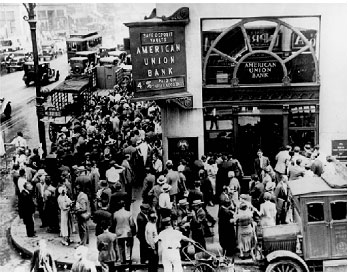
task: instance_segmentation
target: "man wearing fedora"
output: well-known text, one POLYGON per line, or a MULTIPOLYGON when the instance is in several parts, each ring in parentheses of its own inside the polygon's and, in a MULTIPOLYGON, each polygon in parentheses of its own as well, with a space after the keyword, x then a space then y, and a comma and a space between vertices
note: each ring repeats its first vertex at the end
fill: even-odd
POLYGON ((166 183, 166 179, 164 175, 160 175, 157 180, 157 184, 152 187, 148 194, 150 199, 151 197, 152 206, 157 212, 159 218, 159 207, 158 205, 159 197, 162 192, 162 186, 166 183))
POLYGON ((160 216, 161 220, 167 217, 169 217, 171 216, 171 212, 173 207, 173 203, 170 201, 170 197, 169 193, 171 189, 171 187, 168 183, 164 183, 162 187, 162 192, 159 196, 159 200, 158 205, 159 203, 159 208, 160 216))
POLYGON ((254 165, 255 175, 256 173, 261 180, 262 176, 262 173, 266 167, 270 165, 270 161, 269 161, 268 157, 267 157, 263 155, 263 152, 260 148, 257 152, 257 159, 256 157, 254 161, 254 165))
POLYGON ((47 173, 43 169, 39 169, 37 173, 34 176, 32 182, 36 182, 36 178, 38 181, 35 186, 35 197, 40 218, 42 223, 41 228, 46 227, 47 225, 47 220, 44 214, 45 195, 44 194, 48 186, 47 187, 46 181, 46 177, 47 173))
POLYGON ((120 182, 119 181, 114 185, 115 189, 115 192, 111 195, 110 199, 109 208, 109 212, 113 214, 114 213, 120 209, 121 201, 128 207, 130 204, 130 202, 128 200, 128 195, 126 192, 122 191, 122 186, 120 182))
POLYGON ((176 198, 178 194, 178 187, 180 179, 179 173, 178 172, 173 170, 174 166, 172 161, 170 160, 169 159, 166 163, 166 167, 168 171, 167 176, 166 174, 167 182, 171 187, 171 189, 169 193, 172 202, 176 202, 176 198))
POLYGON ((145 229, 147 224, 149 220, 148 218, 148 214, 150 210, 150 205, 146 204, 143 203, 140 207, 140 211, 137 217, 136 223, 137 225, 137 238, 139 239, 140 247, 140 258, 141 264, 145 264, 148 259, 148 245, 146 241, 145 234, 145 229))
POLYGON ((192 219, 190 223, 192 235, 192 239, 198 243, 205 249, 206 249, 205 233, 204 228, 204 224, 206 221, 206 214, 203 208, 202 209, 203 202, 200 200, 194 200, 192 204, 193 211, 192 215, 192 219))

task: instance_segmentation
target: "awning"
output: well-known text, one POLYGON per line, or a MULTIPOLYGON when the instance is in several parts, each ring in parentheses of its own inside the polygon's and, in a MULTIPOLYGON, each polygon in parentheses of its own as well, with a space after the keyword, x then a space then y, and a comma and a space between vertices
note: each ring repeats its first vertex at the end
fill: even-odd
POLYGON ((161 94, 153 94, 149 96, 150 95, 139 94, 135 94, 134 98, 132 98, 131 102, 146 101, 165 101, 166 104, 174 103, 184 109, 192 109, 193 105, 193 96, 191 93, 187 92, 179 92, 181 93, 161 94))

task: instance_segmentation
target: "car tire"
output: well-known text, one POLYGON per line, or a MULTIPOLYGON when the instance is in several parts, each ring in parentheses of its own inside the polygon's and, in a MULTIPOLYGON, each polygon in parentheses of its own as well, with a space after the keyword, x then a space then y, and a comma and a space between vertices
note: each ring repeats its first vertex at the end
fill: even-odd
POLYGON ((265 272, 303 272, 307 271, 296 261, 291 259, 279 259, 281 260, 276 260, 270 263, 266 268, 265 272))

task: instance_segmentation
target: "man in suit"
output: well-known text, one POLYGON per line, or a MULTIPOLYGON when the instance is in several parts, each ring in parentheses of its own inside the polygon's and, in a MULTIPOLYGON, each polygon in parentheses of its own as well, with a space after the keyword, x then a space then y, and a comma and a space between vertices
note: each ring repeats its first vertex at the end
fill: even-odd
POLYGON ((281 175, 286 175, 287 171, 287 168, 290 161, 290 157, 289 152, 291 150, 291 146, 287 146, 283 148, 282 148, 280 152, 277 154, 275 158, 277 162, 274 171, 275 169, 276 175, 276 180, 277 184, 281 179, 281 175))
POLYGON ((98 261, 100 262, 102 269, 103 272, 113 272, 117 270, 115 270, 115 266, 114 264, 117 259, 117 255, 115 249, 116 234, 109 232, 108 227, 109 229, 109 224, 108 222, 104 220, 101 224, 101 228, 103 231, 103 233, 98 235, 97 238, 97 248, 99 251, 98 261))
POLYGON ((87 223, 88 219, 85 219, 82 214, 87 212, 90 213, 90 210, 89 203, 87 195, 83 192, 82 188, 80 185, 76 185, 76 193, 78 194, 76 202, 76 206, 77 218, 80 241, 80 245, 85 245, 89 243, 89 232, 87 223))
POLYGON ((139 239, 140 245, 140 256, 141 264, 145 264, 148 259, 148 245, 146 241, 145 234, 145 229, 148 222, 148 214, 150 209, 150 205, 146 204, 142 204, 140 207, 140 211, 137 217, 137 238, 139 239))
POLYGON ((168 170, 168 172, 166 176, 167 182, 171 187, 171 189, 169 192, 170 197, 172 202, 176 202, 176 198, 178 193, 178 186, 180 179, 179 173, 178 172, 173 170, 173 164, 171 160, 169 160, 166 162, 166 166, 168 170))
POLYGON ((113 214, 113 220, 112 225, 110 231, 116 234, 118 247, 122 264, 126 264, 127 260, 131 262, 133 242, 133 238, 136 233, 136 227, 132 215, 129 211, 125 210, 125 204, 122 200, 120 203, 120 209, 113 214))
POLYGON ((42 228, 47 226, 46 215, 44 215, 44 210, 45 196, 44 194, 48 186, 47 185, 45 182, 47 173, 42 169, 40 169, 34 177, 34 179, 38 178, 39 180, 40 181, 36 183, 35 190, 35 196, 37 204, 37 206, 40 218, 42 222, 42 224, 40 227, 42 228))
POLYGON ((257 174, 260 180, 261 178, 262 180, 262 172, 266 167, 270 165, 270 162, 268 158, 269 157, 263 156, 263 153, 261 149, 259 149, 257 153, 257 157, 258 156, 254 161, 254 164, 255 174, 257 174))
POLYGON ((126 205, 130 204, 128 201, 128 195, 126 192, 122 191, 122 186, 120 182, 117 182, 115 185, 115 190, 116 192, 111 195, 110 199, 109 208, 109 212, 112 214, 119 210, 121 201, 123 201, 126 205))
POLYGON ((34 229, 34 224, 33 215, 35 212, 35 206, 32 195, 31 193, 33 189, 33 185, 29 182, 24 183, 24 189, 22 190, 21 195, 22 205, 24 206, 22 209, 22 215, 23 221, 26 226, 26 232, 28 237, 36 237, 34 229))
POLYGON ((289 167, 288 176, 290 181, 298 179, 301 177, 303 177, 305 174, 305 167, 304 169, 301 165, 302 163, 302 159, 300 158, 299 157, 296 161, 295 165, 290 165, 289 167))
POLYGON ((94 188, 92 186, 92 180, 91 176, 87 174, 87 171, 84 166, 80 166, 78 167, 77 168, 77 177, 75 181, 75 185, 77 186, 78 184, 82 189, 82 190, 87 196, 91 203, 95 192, 94 188))
POLYGON ((101 209, 98 209, 93 215, 93 221, 96 225, 95 231, 95 235, 97 236, 103 233, 104 229, 103 231, 102 225, 104 224, 108 224, 106 225, 111 226, 112 219, 112 215, 108 210, 109 199, 108 194, 104 193, 103 192, 100 199, 101 201, 101 209))

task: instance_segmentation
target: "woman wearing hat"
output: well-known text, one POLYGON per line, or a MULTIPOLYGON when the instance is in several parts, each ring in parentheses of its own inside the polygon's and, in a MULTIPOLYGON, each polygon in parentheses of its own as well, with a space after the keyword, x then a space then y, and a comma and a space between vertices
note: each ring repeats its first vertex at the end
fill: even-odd
POLYGON ((60 234, 63 238, 62 243, 65 245, 69 245, 71 241, 70 240, 70 236, 73 230, 73 225, 70 210, 72 203, 71 199, 68 197, 66 193, 67 191, 65 186, 60 186, 58 189, 58 193, 60 194, 57 199, 59 208, 60 208, 60 234))
POLYGON ((248 209, 248 205, 244 202, 242 202, 239 207, 238 213, 236 214, 235 218, 235 222, 237 226, 237 238, 238 246, 240 253, 239 257, 244 258, 245 253, 250 253, 254 260, 254 258, 253 249, 256 243, 255 232, 254 234, 253 223, 253 213, 248 209))

